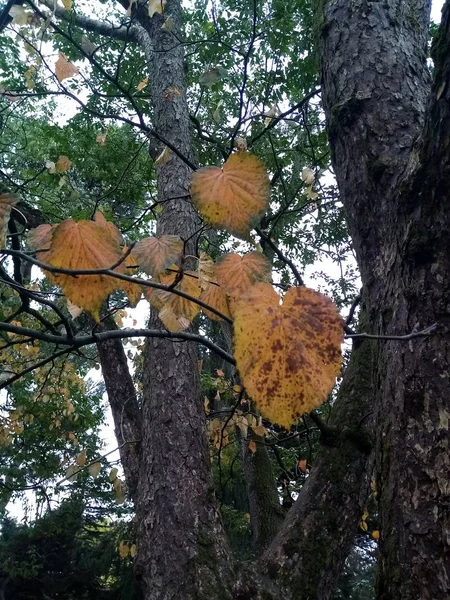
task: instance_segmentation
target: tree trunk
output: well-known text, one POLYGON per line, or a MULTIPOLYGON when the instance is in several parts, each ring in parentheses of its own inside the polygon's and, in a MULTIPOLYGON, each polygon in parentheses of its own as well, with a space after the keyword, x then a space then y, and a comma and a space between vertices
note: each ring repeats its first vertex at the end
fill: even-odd
POLYGON ((377 444, 376 461, 381 523, 380 562, 378 596, 381 600, 448 599, 450 578, 450 505, 448 437, 450 406, 448 387, 450 347, 449 286, 450 267, 449 246, 450 217, 449 196, 449 47, 449 20, 448 1, 435 58, 435 82, 431 90, 425 61, 429 7, 427 1, 407 2, 392 0, 382 3, 340 0, 325 3, 322 36, 324 102, 333 154, 333 162, 366 290, 373 329, 384 335, 404 334, 436 323, 438 327, 430 335, 405 342, 383 341, 378 342, 377 384, 377 444), (428 96, 429 101, 425 129, 423 125, 428 96), (422 139, 413 146, 416 136, 423 132, 422 139))
MULTIPOLYGON (((145 600, 210 600, 230 598, 231 562, 211 482, 209 451, 206 437, 205 414, 200 389, 196 346, 186 343, 152 339, 146 344, 143 371, 142 451, 137 507, 138 539, 137 571, 142 580, 145 600)), ((193 154, 184 76, 182 45, 174 43, 173 34, 180 30, 180 0, 168 0, 165 10, 176 26, 172 33, 160 30, 165 18, 157 14, 151 19, 142 16, 141 23, 149 35, 143 45, 147 56, 152 97, 154 129, 177 148, 182 155, 193 162, 193 154)), ((190 166, 173 154, 168 162, 158 167, 158 197, 163 207, 157 226, 157 234, 180 235, 185 241, 185 254, 194 255, 198 222, 196 214, 189 200, 190 166)), ((150 326, 163 327, 153 313, 150 326)))

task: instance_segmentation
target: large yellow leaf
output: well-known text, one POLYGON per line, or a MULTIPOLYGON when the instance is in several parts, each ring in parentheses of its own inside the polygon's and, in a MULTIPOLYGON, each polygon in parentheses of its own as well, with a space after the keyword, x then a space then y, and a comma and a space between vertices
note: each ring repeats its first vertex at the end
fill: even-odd
MULTIPOLYGON (((77 223, 70 219, 59 224, 53 232, 50 251, 41 253, 42 259, 49 265, 70 270, 75 269, 96 269, 109 268, 120 259, 121 252, 120 247, 116 240, 109 234, 107 228, 92 221, 81 221, 77 223)), ((94 317, 98 320, 98 312, 102 303, 111 292, 119 286, 118 280, 108 276, 100 275, 82 275, 76 277, 64 274, 53 274, 51 279, 60 285, 64 294, 68 297, 71 302, 92 313, 94 317)))
POLYGON ((20 196, 16 194, 10 193, 0 194, 0 247, 4 247, 6 242, 6 237, 7 227, 12 207, 18 203, 20 196))
POLYGON ((267 208, 270 189, 269 180, 264 166, 257 157, 247 152, 239 152, 230 156, 222 168, 216 167, 205 167, 196 171, 193 175, 191 186, 191 194, 193 202, 196 207, 210 224, 217 228, 224 228, 237 237, 248 239, 250 230, 258 221, 267 208))
POLYGON ((218 282, 230 296, 236 296, 242 293, 257 282, 270 282, 271 278, 271 268, 270 264, 262 254, 254 252, 241 256, 234 253, 226 254, 216 267, 216 277, 218 282))
POLYGON ((234 330, 235 356, 239 372, 248 393, 255 401, 261 413, 272 421, 288 428, 295 423, 298 417, 318 406, 323 402, 333 387, 342 363, 340 348, 343 338, 343 325, 337 309, 330 299, 313 290, 303 287, 291 288, 286 294, 281 305, 279 296, 269 284, 260 283, 253 286, 238 302, 234 320, 234 330))
POLYGON ((177 236, 169 235, 158 237, 149 237, 137 242, 133 250, 133 253, 140 267, 147 273, 153 277, 157 277, 167 269, 172 264, 178 261, 183 250, 183 241, 177 236))

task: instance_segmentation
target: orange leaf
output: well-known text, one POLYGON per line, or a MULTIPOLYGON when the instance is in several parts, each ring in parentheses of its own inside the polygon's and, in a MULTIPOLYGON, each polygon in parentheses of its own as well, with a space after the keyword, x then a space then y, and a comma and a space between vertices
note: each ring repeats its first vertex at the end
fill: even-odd
MULTIPOLYGON (((42 253, 43 259, 49 265, 66 269, 99 269, 111 267, 119 258, 121 254, 120 247, 116 240, 112 238, 107 229, 92 221, 81 221, 77 223, 70 219, 57 225, 53 232, 50 250, 42 253)), ((94 317, 98 320, 98 312, 102 303, 113 290, 119 287, 118 281, 108 276, 102 275, 81 275, 76 277, 64 274, 52 274, 52 280, 58 283, 64 293, 72 303, 92 313, 94 317)))
MULTIPOLYGON (((156 289, 152 295, 158 301, 162 303, 163 307, 160 312, 159 316, 169 331, 179 331, 186 328, 198 313, 200 309, 199 305, 189 300, 175 294, 170 291, 165 291, 156 289)), ((181 280, 174 288, 196 298, 200 296, 200 288, 198 279, 195 273, 189 271, 185 271, 181 280)), ((169 285, 177 274, 177 273, 161 277, 161 282, 169 285)))
POLYGON ((55 74, 59 82, 60 81, 69 78, 75 75, 80 70, 72 63, 68 62, 66 57, 63 53, 59 53, 59 57, 55 65, 55 74))
POLYGON ((102 212, 100 211, 96 211, 94 217, 94 221, 100 226, 106 230, 111 237, 119 246, 122 242, 122 236, 120 232, 114 223, 107 221, 102 212))
POLYGON ((20 197, 18 194, 9 193, 0 194, 0 247, 4 247, 6 242, 6 237, 7 227, 12 207, 16 205, 19 201, 20 197))
POLYGON ((307 469, 307 461, 305 460, 302 460, 298 461, 298 467, 302 472, 306 473, 307 469))
POLYGON ((224 228, 234 235, 243 239, 249 239, 249 232, 258 221, 267 208, 270 189, 269 180, 264 166, 257 157, 247 152, 237 152, 229 157, 222 168, 216 167, 205 167, 196 171, 192 176, 191 190, 192 202, 210 224, 217 228, 224 228))
POLYGON ((380 536, 380 531, 378 530, 374 530, 373 532, 372 530, 371 537, 375 540, 379 540, 380 536))
MULTIPOLYGON (((222 287, 212 282, 205 291, 202 292, 199 299, 201 300, 224 315, 231 318, 226 295, 222 287)), ((211 319, 215 321, 221 321, 222 319, 216 314, 206 309, 202 308, 203 312, 211 319)))
POLYGON ((178 261, 183 250, 183 241, 177 236, 167 235, 159 237, 148 237, 138 242, 134 248, 133 253, 139 265, 144 271, 153 277, 156 277, 162 273, 172 264, 178 261))
POLYGON ((235 296, 240 295, 256 283, 261 282, 271 282, 271 268, 269 263, 265 257, 259 253, 253 252, 243 256, 233 253, 227 254, 216 267, 216 277, 219 284, 224 287, 226 292, 231 296, 235 296))
POLYGON ((336 308, 330 299, 313 290, 303 287, 292 288, 287 292, 281 305, 279 296, 269 284, 259 283, 249 289, 237 304, 234 325, 234 352, 239 372, 249 396, 253 398, 262 414, 272 421, 287 428, 296 422, 297 418, 321 404, 334 386, 336 377, 339 373, 342 360, 340 349, 343 339, 342 321, 336 308))
POLYGON ((253 440, 251 441, 250 441, 248 445, 248 450, 249 448, 250 452, 255 453, 257 450, 256 442, 253 440))
POLYGON ((55 165, 55 171, 59 173, 63 173, 69 170, 71 163, 70 159, 66 156, 64 155, 60 155, 55 165))

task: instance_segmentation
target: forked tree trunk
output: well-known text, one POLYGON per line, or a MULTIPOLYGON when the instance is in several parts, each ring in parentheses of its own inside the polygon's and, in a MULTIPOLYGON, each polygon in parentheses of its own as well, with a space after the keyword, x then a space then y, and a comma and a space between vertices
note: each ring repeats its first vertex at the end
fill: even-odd
POLYGON ((372 327, 381 334, 403 334, 437 324, 431 335, 406 342, 379 341, 376 388, 377 446, 376 463, 381 523, 380 562, 378 593, 379 600, 442 600, 450 598, 450 525, 449 446, 450 272, 449 73, 449 2, 446 6, 440 39, 435 56, 435 83, 430 87, 426 60, 429 2, 396 0, 380 2, 336 0, 324 3, 322 30, 322 62, 323 93, 334 165, 367 294, 372 327))

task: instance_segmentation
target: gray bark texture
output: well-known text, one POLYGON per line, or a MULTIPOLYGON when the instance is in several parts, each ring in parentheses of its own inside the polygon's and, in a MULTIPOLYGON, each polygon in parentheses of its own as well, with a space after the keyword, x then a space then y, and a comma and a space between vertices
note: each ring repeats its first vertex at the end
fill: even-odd
MULTIPOLYGON (((137 574, 141 577, 145 600, 211 600, 230 597, 231 563, 212 484, 203 400, 200 393, 197 348, 192 344, 153 339, 146 344, 143 372, 142 453, 137 506, 138 540, 137 574)), ((160 30, 165 18, 157 14, 150 19, 144 15, 138 18, 148 37, 141 37, 148 62, 152 98, 154 128, 193 163, 193 154, 183 66, 183 47, 175 41, 173 33, 179 32, 180 6, 178 0, 168 0, 165 12, 171 16, 176 28, 170 34, 160 30)), ((158 220, 157 234, 179 235, 186 241, 185 254, 194 254, 198 223, 197 216, 188 198, 191 169, 174 154, 170 160, 158 168, 158 199, 163 202, 163 210, 158 220)), ((161 327, 156 315, 151 314, 151 326, 161 327)))
POLYGON ((377 422, 376 464, 381 525, 378 594, 379 600, 448 600, 450 589, 450 544, 449 431, 450 397, 448 391, 450 347, 450 274, 449 235, 450 230, 449 177, 449 68, 449 2, 445 6, 440 34, 434 49, 435 71, 432 86, 425 60, 429 9, 429 2, 394 0, 382 2, 336 0, 324 3, 321 35, 323 95, 334 165, 366 291, 371 329, 381 334, 400 334, 438 324, 433 335, 406 343, 383 341, 378 343, 375 411, 377 422))

